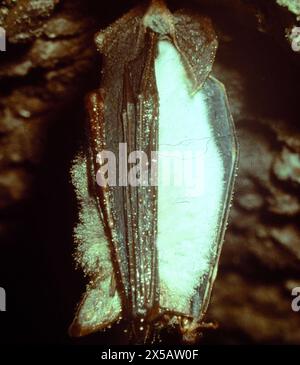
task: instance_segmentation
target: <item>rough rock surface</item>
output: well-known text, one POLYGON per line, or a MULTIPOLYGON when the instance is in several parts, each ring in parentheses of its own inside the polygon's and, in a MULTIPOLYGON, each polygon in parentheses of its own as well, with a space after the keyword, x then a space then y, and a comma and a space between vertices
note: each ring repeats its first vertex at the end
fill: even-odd
MULTIPOLYGON (((291 28, 297 25, 298 1, 268 0, 234 0, 226 1, 204 0, 190 2, 190 6, 211 16, 218 32, 220 43, 214 73, 226 86, 233 116, 237 127, 241 151, 240 164, 232 210, 221 259, 220 268, 207 318, 219 322, 219 329, 205 333, 204 342, 215 343, 300 343, 300 314, 291 310, 291 289, 300 285, 300 132, 299 128, 300 56, 293 51, 286 36, 291 28)), ((106 25, 135 2, 129 1, 121 8, 118 2, 111 2, 112 10, 103 2, 68 1, 8 0, 0 4, 0 25, 6 29, 8 42, 6 54, 1 53, 0 66, 0 228, 1 246, 14 245, 12 251, 18 251, 17 242, 10 242, 24 216, 32 207, 28 205, 34 194, 34 187, 41 170, 47 176, 44 165, 45 157, 56 153, 56 139, 70 139, 69 130, 78 129, 78 139, 82 133, 84 119, 83 96, 99 82, 99 66, 92 41, 95 31, 106 25), (76 115, 82 115, 81 121, 76 120, 76 115)), ((51 228, 57 244, 53 246, 57 257, 65 242, 60 239, 55 216, 51 228)), ((59 169, 59 159, 50 166, 56 167, 67 181, 68 170, 59 169)), ((56 328, 49 330, 49 337, 55 341, 58 332, 56 328)), ((73 302, 68 306, 66 323, 72 316, 73 302)), ((60 265, 52 273, 60 278, 60 265)), ((180 6, 181 1, 170 1, 170 5, 180 6)), ((59 153, 71 154, 60 146, 59 153)), ((26 245, 40 245, 39 239, 26 245)), ((64 284, 62 302, 68 288, 64 284)), ((76 146, 78 141, 66 143, 76 146)), ((72 298, 78 298, 78 293, 73 293, 72 298)), ((28 222, 34 231, 34 222, 28 222)), ((70 246, 66 255, 71 255, 70 246)), ((63 213, 56 214, 63 219, 63 213)), ((67 329, 60 328, 62 334, 67 329)))
MULTIPOLYGON (((25 201, 29 197, 34 176, 44 156, 49 125, 59 121, 66 106, 78 98, 82 98, 85 90, 85 78, 92 66, 95 52, 92 46, 92 35, 94 31, 94 20, 82 5, 77 2, 66 1, 60 4, 58 0, 54 1, 6 1, 0 8, 1 19, 0 24, 5 28, 7 36, 7 52, 1 53, 0 76, 1 87, 0 92, 0 136, 1 140, 0 153, 0 205, 4 216, 6 211, 25 201)), ((72 123, 65 118, 64 123, 72 123)))
POLYGON ((214 74, 226 85, 233 116, 237 127, 240 146, 240 162, 229 228, 226 236, 220 264, 220 269, 209 309, 208 317, 219 322, 219 329, 213 333, 208 333, 206 340, 213 343, 290 343, 299 344, 300 315, 291 309, 291 289, 300 285, 300 226, 299 222, 300 208, 299 192, 300 160, 299 106, 296 95, 299 95, 299 55, 292 51, 285 42, 284 38, 270 32, 276 23, 283 28, 289 23, 281 23, 283 18, 278 8, 278 17, 263 16, 264 28, 250 26, 238 32, 232 28, 233 23, 239 27, 239 21, 233 21, 231 27, 227 26, 228 19, 217 23, 222 28, 221 43, 214 74))

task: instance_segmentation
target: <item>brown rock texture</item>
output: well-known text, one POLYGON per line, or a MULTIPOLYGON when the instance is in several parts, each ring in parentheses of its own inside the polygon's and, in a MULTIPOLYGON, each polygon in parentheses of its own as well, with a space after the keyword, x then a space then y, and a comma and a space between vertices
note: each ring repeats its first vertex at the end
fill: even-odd
POLYGON ((299 269, 300 237, 299 212, 299 161, 299 106, 297 100, 299 93, 299 55, 292 51, 282 34, 273 31, 276 25, 283 30, 296 22, 296 17, 292 16, 284 9, 274 7, 270 1, 265 8, 259 6, 259 2, 252 2, 256 4, 254 9, 248 6, 243 8, 249 20, 244 28, 238 24, 246 18, 219 18, 218 27, 222 27, 219 52, 214 74, 225 84, 229 97, 233 117, 237 128, 240 146, 240 159, 232 210, 221 258, 219 274, 213 292, 208 317, 219 322, 219 330, 208 334, 209 342, 216 343, 278 343, 299 344, 300 314, 291 309, 291 289, 300 285, 299 269))
MULTIPOLYGON (((35 175, 43 158, 46 146, 49 127, 59 121, 66 106, 84 95, 84 80, 92 65, 95 52, 92 42, 92 38, 94 21, 82 4, 75 1, 31 1, 6 1, 0 8, 1 20, 0 25, 6 30, 7 40, 7 51, 1 54, 0 79, 1 86, 0 113, 0 174, 1 208, 5 216, 5 210, 10 209, 30 198, 30 192, 35 175)), ((65 119, 66 124, 72 122, 65 119)))
MULTIPOLYGON (((297 25, 298 8, 297 1, 247 0, 168 1, 171 8, 188 7, 211 17, 219 37, 220 45, 213 73, 226 87, 240 143, 240 161, 232 211, 220 263, 220 268, 206 320, 219 322, 219 329, 205 332, 203 343, 275 343, 300 344, 300 313, 291 311, 292 289, 300 285, 300 132, 299 127, 300 55, 292 50, 289 36, 291 29, 297 25)), ((0 4, 0 25, 7 30, 7 52, 0 52, 0 243, 4 251, 0 273, 9 276, 10 291, 21 274, 31 269, 31 290, 35 299, 40 298, 40 316, 49 316, 55 324, 49 325, 40 341, 68 341, 66 331, 80 288, 74 288, 67 280, 79 280, 71 275, 72 233, 73 216, 69 217, 67 213, 76 208, 72 195, 58 192, 62 185, 68 191, 68 169, 74 154, 84 136, 84 98, 87 92, 99 84, 101 66, 93 42, 93 35, 137 2, 133 1, 111 2, 56 0, 6 0, 0 4), (52 287, 52 293, 60 293, 58 302, 43 294, 44 280, 52 287), (24 220, 28 215, 26 235, 22 240, 13 238, 24 220), (41 255, 46 263, 46 274, 39 273, 41 255), (49 235, 36 234, 38 224, 44 230, 47 226, 49 235), (13 269, 10 264, 22 245, 24 245, 13 269), (43 184, 42 204, 38 200, 41 180, 43 184), (52 186, 59 179, 67 182, 52 186), (52 277, 62 284, 54 284, 52 277)), ((29 331, 29 341, 34 342, 42 330, 34 308, 28 314, 36 324, 29 331)), ((23 341, 23 337, 12 332, 10 341, 23 341)), ((24 313, 16 306, 15 310, 21 317, 24 313)))

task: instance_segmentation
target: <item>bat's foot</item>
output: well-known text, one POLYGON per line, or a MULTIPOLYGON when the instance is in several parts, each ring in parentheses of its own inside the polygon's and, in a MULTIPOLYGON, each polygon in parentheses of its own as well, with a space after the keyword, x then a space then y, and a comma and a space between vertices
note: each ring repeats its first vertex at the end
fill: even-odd
POLYGON ((130 336, 130 343, 138 345, 151 344, 153 341, 153 330, 154 330, 151 324, 144 319, 146 318, 137 318, 132 321, 131 325, 130 336))
POLYGON ((189 318, 185 317, 181 317, 179 322, 179 326, 182 337, 183 342, 191 344, 196 342, 202 337, 202 333, 203 329, 215 329, 219 326, 215 323, 211 323, 199 322, 194 319, 189 318))
POLYGON ((184 316, 171 316, 165 315, 164 317, 170 326, 178 328, 180 334, 183 342, 187 344, 193 344, 200 340, 202 333, 204 329, 215 329, 219 326, 215 323, 209 322, 211 323, 200 322, 192 318, 184 316))

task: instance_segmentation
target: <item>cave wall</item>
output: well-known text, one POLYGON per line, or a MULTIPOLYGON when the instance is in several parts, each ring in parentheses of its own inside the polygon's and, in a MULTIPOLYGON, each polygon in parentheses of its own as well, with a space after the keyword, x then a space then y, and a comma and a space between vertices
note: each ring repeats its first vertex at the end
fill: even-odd
MULTIPOLYGON (((30 330, 29 341, 35 341, 42 329, 34 315, 53 317, 53 325, 40 340, 66 341, 66 327, 83 284, 75 285, 79 275, 73 274, 72 257, 72 225, 76 219, 76 206, 69 182, 68 171, 73 157, 84 138, 84 96, 99 84, 101 60, 96 54, 92 35, 134 5, 135 1, 105 3, 96 1, 24 0, 19 1, 7 0, 0 4, 0 24, 7 31, 7 52, 0 53, 0 236, 1 242, 0 277, 11 292, 15 284, 19 291, 14 296, 12 306, 21 322, 26 310, 18 305, 25 295, 21 289, 20 275, 24 274, 28 286, 26 311, 30 330), (49 290, 58 294, 54 299, 49 290)), ((300 285, 300 204, 299 199, 300 175, 299 89, 300 89, 299 54, 292 49, 293 38, 292 33, 300 14, 299 1, 200 0, 187 2, 169 1, 171 7, 188 6, 211 17, 217 31, 220 44, 213 73, 225 85, 240 144, 240 161, 232 210, 221 259, 219 272, 206 320, 218 321, 219 329, 205 333, 204 343, 300 343, 300 315, 291 309, 291 289, 300 285)), ((22 341, 23 337, 10 330, 11 340, 22 341)))

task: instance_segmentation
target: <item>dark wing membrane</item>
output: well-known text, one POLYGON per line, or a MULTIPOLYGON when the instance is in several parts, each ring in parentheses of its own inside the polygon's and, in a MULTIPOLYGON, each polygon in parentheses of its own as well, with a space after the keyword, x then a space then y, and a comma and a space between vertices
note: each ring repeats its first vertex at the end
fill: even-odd
POLYGON ((119 219, 114 208, 114 187, 97 185, 96 180, 96 173, 100 166, 98 162, 97 155, 104 150, 107 150, 106 135, 106 128, 104 116, 104 111, 105 107, 103 97, 103 91, 91 93, 87 100, 87 109, 89 113, 88 130, 90 151, 89 163, 91 167, 89 170, 90 174, 89 178, 90 182, 90 187, 94 196, 95 196, 104 225, 107 236, 113 245, 112 256, 114 260, 116 272, 115 272, 120 284, 119 287, 120 291, 128 295, 129 287, 128 278, 129 278, 127 262, 127 253, 125 245, 121 245, 119 219))
POLYGON ((192 88, 191 92, 196 93, 201 87, 211 72, 218 44, 215 32, 212 26, 210 19, 201 16, 179 11, 174 14, 175 34, 174 42, 181 55, 182 61, 189 76, 192 82, 192 88))
POLYGON ((214 128, 213 129, 220 156, 221 157, 224 171, 223 182, 223 189, 222 204, 219 208, 219 215, 218 222, 216 226, 216 237, 214 245, 209 254, 210 266, 208 272, 204 275, 194 296, 191 302, 191 315, 201 321, 206 312, 209 302, 213 285, 216 278, 221 250, 227 225, 230 206, 230 202, 232 198, 235 177, 238 160, 238 146, 235 128, 229 108, 226 92, 224 86, 217 80, 210 76, 203 87, 203 92, 207 97, 208 115, 214 128))
POLYGON ((136 35, 140 33, 142 21, 146 8, 145 3, 133 9, 127 13, 103 30, 97 33, 95 37, 95 42, 98 49, 102 54, 108 57, 112 56, 117 57, 118 55, 122 57, 129 58, 136 51, 139 46, 137 43, 143 43, 143 38, 136 38, 136 35), (131 48, 127 48, 130 44, 131 48))
MULTIPOLYGON (((104 56, 103 61, 101 86, 102 94, 98 92, 91 97, 97 98, 96 102, 101 111, 93 110, 93 103, 89 106, 90 114, 90 135, 91 157, 93 164, 99 168, 97 161, 97 155, 104 149, 113 153, 117 160, 116 168, 117 172, 119 168, 119 143, 124 142, 123 133, 122 107, 123 93, 123 84, 124 68, 126 64, 140 53, 143 43, 143 32, 141 29, 141 21, 143 13, 142 8, 138 8, 125 15, 103 31, 97 34, 96 39, 96 43, 99 50, 104 56)), ((122 296, 124 309, 129 309, 130 297, 131 290, 130 285, 128 257, 128 253, 126 239, 126 213, 124 209, 124 199, 123 188, 118 185, 118 179, 116 180, 117 186, 110 186, 105 189, 96 186, 96 191, 99 209, 102 213, 108 237, 110 240, 118 284, 122 296)), ((93 179, 95 186, 96 182, 96 175, 93 179)))
MULTIPOLYGON (((124 167, 126 172, 130 166, 121 166, 124 158, 119 158, 120 143, 127 143, 128 153, 136 151, 144 151, 147 155, 150 163, 151 150, 157 150, 157 118, 158 110, 157 93, 154 72, 154 61, 157 43, 157 36, 152 32, 145 32, 141 18, 144 12, 139 8, 130 15, 126 15, 104 31, 96 36, 96 41, 98 48, 104 55, 102 85, 104 91, 102 99, 99 92, 92 97, 100 99, 95 101, 101 110, 93 110, 92 103, 90 107, 90 131, 91 157, 93 164, 99 168, 97 161, 97 154, 103 149, 113 152, 117 159, 117 171, 124 167)), ((156 235, 156 187, 129 186, 119 186, 120 178, 124 184, 124 176, 118 176, 117 185, 104 188, 97 187, 97 196, 99 208, 102 212, 108 236, 111 242, 113 256, 120 288, 123 294, 123 304, 132 316, 145 316, 154 305, 156 298, 155 291, 157 279, 157 256, 155 247, 156 235)))
POLYGON ((157 284, 158 279, 157 264, 156 235, 157 223, 157 187, 149 185, 151 162, 151 151, 157 151, 158 147, 158 100, 154 69, 154 63, 157 47, 157 37, 153 32, 149 31, 146 36, 144 49, 136 59, 127 64, 124 74, 124 83, 123 110, 122 114, 123 120, 124 141, 128 142, 128 153, 135 151, 141 151, 148 157, 143 161, 139 161, 142 169, 139 176, 140 186, 134 187, 129 184, 124 190, 125 214, 127 218, 126 230, 127 234, 128 259, 131 287, 131 298, 132 315, 137 316, 148 316, 153 309, 154 312, 158 301, 157 284))

